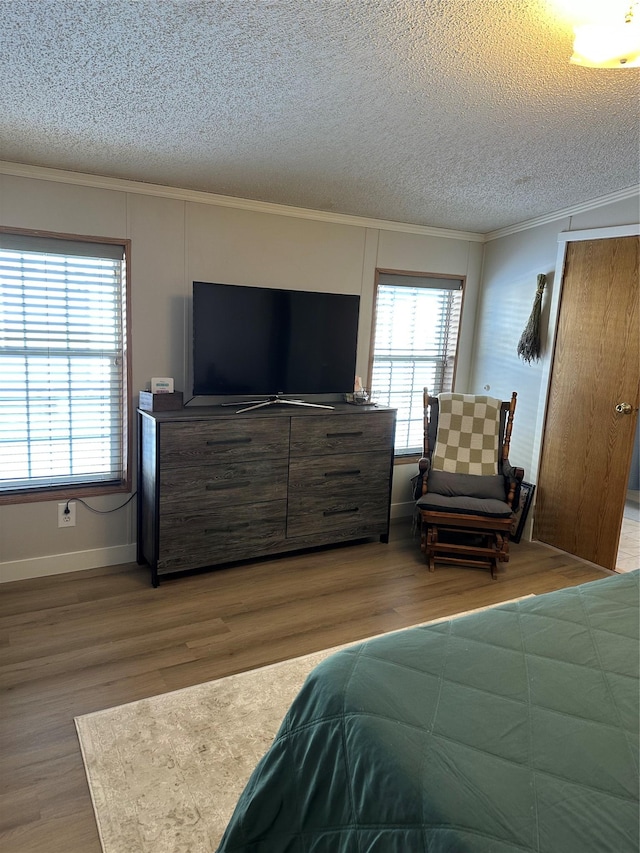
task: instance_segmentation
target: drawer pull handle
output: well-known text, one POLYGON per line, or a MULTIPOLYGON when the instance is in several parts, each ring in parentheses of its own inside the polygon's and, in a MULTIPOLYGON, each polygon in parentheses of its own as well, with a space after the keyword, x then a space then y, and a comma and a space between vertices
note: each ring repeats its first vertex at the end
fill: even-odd
POLYGON ((225 482, 207 483, 204 490, 211 491, 219 491, 237 488, 242 488, 250 485, 250 481, 223 481, 225 482))
POLYGON ((324 477, 328 478, 337 477, 343 477, 356 476, 361 473, 360 469, 352 469, 354 470, 336 471, 324 472, 324 477))
POLYGON ((336 515, 354 513, 359 511, 359 507, 351 507, 351 508, 331 510, 325 510, 322 515, 326 517, 336 515))
POLYGON ((251 443, 252 439, 251 437, 239 437, 237 438, 230 438, 215 440, 206 440, 206 446, 232 445, 248 444, 251 443))
POLYGON ((363 431, 353 431, 349 432, 330 432, 326 433, 327 438, 338 438, 359 437, 363 435, 363 431))

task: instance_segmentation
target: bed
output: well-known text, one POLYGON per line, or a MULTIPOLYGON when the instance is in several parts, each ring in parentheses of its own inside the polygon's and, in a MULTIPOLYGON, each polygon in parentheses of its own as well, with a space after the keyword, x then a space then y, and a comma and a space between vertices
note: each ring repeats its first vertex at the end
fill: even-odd
POLYGON ((335 653, 313 670, 290 708, 273 743, 251 776, 220 844, 219 853, 368 853, 553 851, 559 853, 638 853, 638 609, 640 572, 633 572, 530 598, 448 621, 385 635, 335 653))

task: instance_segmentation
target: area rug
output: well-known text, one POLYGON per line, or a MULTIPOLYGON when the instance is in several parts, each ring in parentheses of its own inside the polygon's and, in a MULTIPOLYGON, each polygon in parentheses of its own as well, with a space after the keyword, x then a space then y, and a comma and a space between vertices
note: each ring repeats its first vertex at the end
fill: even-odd
MULTIPOLYGON (((287 710, 311 669, 342 646, 75 718, 76 725, 100 837, 104 853, 214 853, 239 797, 255 765, 268 749, 287 710)), ((423 624, 445 621, 477 611, 468 611, 423 624)))

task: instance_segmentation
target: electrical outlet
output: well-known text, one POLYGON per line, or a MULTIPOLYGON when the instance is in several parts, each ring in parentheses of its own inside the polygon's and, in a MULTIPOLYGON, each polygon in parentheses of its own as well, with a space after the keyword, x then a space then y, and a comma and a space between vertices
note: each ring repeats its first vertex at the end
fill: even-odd
POLYGON ((58 503, 58 527, 63 528, 74 527, 76 524, 76 505, 74 501, 70 501, 68 502, 58 503), (69 510, 66 513, 65 510, 69 510))

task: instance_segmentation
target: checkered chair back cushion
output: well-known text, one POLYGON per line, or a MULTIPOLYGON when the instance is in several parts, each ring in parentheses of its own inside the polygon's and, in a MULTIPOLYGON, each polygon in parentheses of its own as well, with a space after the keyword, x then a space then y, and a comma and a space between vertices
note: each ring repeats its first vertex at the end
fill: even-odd
POLYGON ((501 401, 490 397, 450 393, 443 393, 438 396, 439 402, 438 426, 435 447, 432 458, 432 469, 456 473, 486 475, 494 475, 498 473, 498 460, 500 440, 500 419, 501 401))

